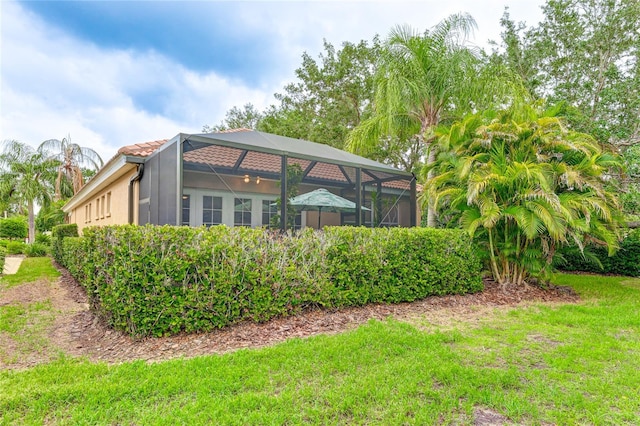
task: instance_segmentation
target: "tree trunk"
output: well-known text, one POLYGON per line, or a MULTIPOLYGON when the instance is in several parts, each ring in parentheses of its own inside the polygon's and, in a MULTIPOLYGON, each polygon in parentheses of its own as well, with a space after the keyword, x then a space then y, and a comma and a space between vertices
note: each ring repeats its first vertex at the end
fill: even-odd
MULTIPOLYGON (((435 212, 431 204, 431 200, 428 200, 427 211, 427 227, 434 228, 436 227, 436 219, 435 212)), ((435 148, 430 144, 428 148, 427 166, 428 166, 434 163, 436 159, 435 148)), ((430 180, 434 177, 434 169, 429 170, 427 178, 430 180)))
POLYGON ((34 243, 35 239, 35 221, 34 208, 34 204, 33 200, 29 200, 28 203, 28 226, 29 230, 28 241, 30 244, 34 243))

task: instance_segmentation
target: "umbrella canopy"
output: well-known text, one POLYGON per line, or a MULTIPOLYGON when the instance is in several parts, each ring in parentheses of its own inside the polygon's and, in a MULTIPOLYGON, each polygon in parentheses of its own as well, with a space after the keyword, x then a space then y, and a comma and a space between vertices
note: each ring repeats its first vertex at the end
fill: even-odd
MULTIPOLYGON (((322 211, 329 212, 356 212, 356 203, 334 194, 323 188, 321 188, 316 190, 294 197, 289 200, 290 205, 301 211, 318 211, 318 228, 320 228, 320 218, 322 211)), ((362 211, 368 211, 371 209, 361 206, 362 211)))

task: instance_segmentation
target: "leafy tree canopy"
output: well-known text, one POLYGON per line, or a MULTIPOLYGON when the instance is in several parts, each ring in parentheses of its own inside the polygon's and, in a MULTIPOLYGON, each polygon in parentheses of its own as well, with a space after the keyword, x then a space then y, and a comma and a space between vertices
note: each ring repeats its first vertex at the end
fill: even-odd
POLYGON ((512 22, 507 9, 501 21, 503 29, 501 46, 493 53, 520 75, 533 94, 552 103, 565 102, 576 110, 567 118, 574 129, 591 134, 601 142, 608 142, 618 145, 627 145, 640 142, 640 39, 638 32, 640 25, 640 3, 636 0, 550 0, 543 6, 544 20, 537 26, 527 28, 525 24, 512 22))
POLYGON ((243 127, 316 142, 342 148, 349 131, 370 114, 373 97, 373 78, 376 63, 380 50, 380 44, 376 36, 371 42, 363 41, 358 43, 344 42, 340 50, 328 42, 324 41, 324 50, 317 59, 305 52, 302 56, 302 64, 295 72, 297 80, 285 86, 283 92, 274 94, 278 103, 261 112, 249 103, 242 108, 234 107, 227 112, 225 118, 220 124, 213 126, 204 126, 202 131, 211 132, 243 127))
POLYGON ((103 161, 97 152, 90 148, 84 147, 72 142, 69 135, 61 140, 56 139, 52 139, 42 142, 38 148, 38 153, 47 159, 56 161, 58 173, 55 182, 55 192, 54 197, 57 201, 65 196, 71 196, 76 194, 84 185, 84 178, 83 171, 87 169, 97 171, 102 167, 103 161), (69 195, 68 189, 73 190, 69 195))
POLYGON ((53 190, 52 184, 55 180, 56 168, 58 164, 55 160, 49 159, 41 152, 36 151, 28 145, 14 140, 5 140, 2 144, 2 151, 0 155, 0 198, 10 200, 21 206, 26 206, 29 229, 29 242, 33 243, 35 236, 35 217, 34 208, 36 202, 43 206, 50 201, 53 190))
POLYGON ((59 200, 47 204, 41 207, 35 219, 36 229, 40 232, 51 231, 53 227, 64 223, 65 219, 65 214, 62 208, 66 203, 66 200, 59 200))
MULTIPOLYGON (((485 108, 513 101, 518 98, 526 96, 516 76, 499 64, 484 60, 480 52, 468 45, 468 37, 477 24, 467 13, 450 16, 431 29, 421 33, 407 27, 396 27, 385 42, 385 49, 380 58, 376 76, 374 111, 371 117, 360 124, 348 137, 346 149, 367 157, 377 152, 389 154, 384 147, 396 143, 405 159, 404 165, 407 170, 415 171, 426 152, 428 165, 435 159, 436 149, 429 149, 434 138, 433 129, 439 124, 485 108)), ((427 226, 435 226, 435 217, 432 211, 427 211, 427 226)))
POLYGON ((263 130, 288 136, 300 138, 330 145, 341 149, 349 131, 370 115, 374 91, 374 78, 376 62, 380 54, 381 48, 378 38, 374 37, 371 42, 362 41, 358 43, 344 42, 341 49, 336 49, 330 42, 324 41, 324 52, 319 55, 319 60, 315 60, 307 53, 303 54, 301 67, 296 70, 297 81, 286 85, 283 92, 275 95, 280 104, 268 109, 261 124, 263 130))
POLYGON ((257 129, 259 123, 263 116, 252 103, 246 103, 242 109, 235 106, 226 113, 224 120, 217 125, 210 126, 204 125, 202 131, 206 133, 220 132, 226 130, 243 128, 252 129, 257 129))

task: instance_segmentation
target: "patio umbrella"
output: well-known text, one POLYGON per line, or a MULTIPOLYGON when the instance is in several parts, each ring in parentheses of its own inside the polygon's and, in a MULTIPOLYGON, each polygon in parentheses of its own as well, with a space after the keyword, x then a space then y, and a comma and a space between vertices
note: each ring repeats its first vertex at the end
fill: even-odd
MULTIPOLYGON (((298 210, 303 211, 318 211, 318 230, 320 227, 321 214, 323 211, 328 212, 356 212, 356 203, 334 194, 323 188, 315 190, 289 199, 289 204, 293 206, 298 210)), ((368 211, 371 209, 361 206, 362 210, 368 211)))

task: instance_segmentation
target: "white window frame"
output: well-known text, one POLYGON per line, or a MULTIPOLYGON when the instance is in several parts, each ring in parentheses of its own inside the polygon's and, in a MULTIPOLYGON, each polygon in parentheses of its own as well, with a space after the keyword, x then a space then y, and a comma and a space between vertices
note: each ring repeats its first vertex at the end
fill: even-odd
MULTIPOLYGON (((269 194, 238 192, 234 193, 226 191, 195 188, 183 188, 183 194, 190 196, 190 215, 189 226, 196 227, 202 226, 203 201, 202 196, 211 196, 222 197, 222 223, 230 227, 234 227, 234 199, 239 198, 252 199, 251 222, 251 227, 257 227, 268 226, 262 224, 262 201, 267 201, 274 202, 278 197, 273 194, 269 194)), ((303 229, 306 225, 306 214, 301 214, 301 226, 303 229)))

